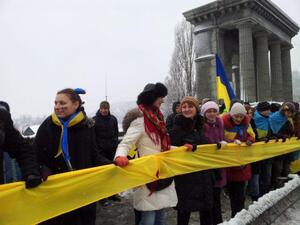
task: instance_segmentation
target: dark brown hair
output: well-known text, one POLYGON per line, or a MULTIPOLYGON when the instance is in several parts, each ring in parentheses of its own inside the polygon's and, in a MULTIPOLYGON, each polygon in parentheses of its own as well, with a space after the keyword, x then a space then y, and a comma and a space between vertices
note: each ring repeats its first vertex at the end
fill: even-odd
POLYGON ((73 103, 75 102, 79 102, 79 108, 81 108, 83 103, 80 96, 73 90, 75 89, 67 88, 62 90, 61 90, 56 93, 59 94, 66 94, 73 103))

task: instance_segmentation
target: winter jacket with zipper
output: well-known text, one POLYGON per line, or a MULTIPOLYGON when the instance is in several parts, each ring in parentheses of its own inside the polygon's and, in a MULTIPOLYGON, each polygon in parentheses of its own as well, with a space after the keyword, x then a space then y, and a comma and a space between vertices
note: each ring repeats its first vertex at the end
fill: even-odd
MULTIPOLYGON (((177 208, 181 210, 188 211, 203 211, 210 210, 213 205, 213 186, 215 181, 214 176, 214 172, 211 170, 204 170, 206 171, 194 172, 189 174, 181 175, 175 177, 175 182, 176 190, 178 198, 178 203, 177 208)), ((204 144, 205 142, 203 134, 203 119, 199 114, 193 119, 189 119, 180 114, 175 117, 174 126, 170 133, 171 141, 172 145, 177 146, 181 146, 185 144, 190 144, 195 145, 204 144)), ((192 154, 190 151, 185 154, 192 154)))
MULTIPOLYGON (((253 130, 250 124, 250 120, 248 116, 246 115, 240 125, 235 125, 232 118, 230 114, 229 113, 223 116, 224 128, 225 131, 224 136, 226 141, 231 142, 232 142, 237 139, 243 142, 245 142, 248 140, 252 142, 255 142, 255 135, 253 130)), ((227 175, 227 180, 230 181, 238 182, 245 181, 249 180, 251 177, 251 168, 249 164, 245 166, 231 167, 226 169, 227 175)), ((246 148, 245 151, 247 150, 246 148)))
MULTIPOLYGON (((129 151, 133 145, 137 147, 138 154, 135 156, 141 157, 149 155, 157 154, 161 152, 161 145, 156 145, 149 137, 145 130, 144 120, 142 112, 138 109, 130 110, 130 116, 126 115, 125 118, 132 121, 123 121, 123 124, 126 128, 129 124, 129 127, 120 144, 118 145, 116 153, 115 158, 119 156, 127 156, 129 151)), ((159 210, 164 208, 173 207, 177 205, 177 199, 174 182, 171 185, 164 189, 156 192, 150 193, 149 189, 144 185, 138 187, 134 189, 134 193, 133 197, 134 203, 134 208, 140 211, 150 211, 159 210)))

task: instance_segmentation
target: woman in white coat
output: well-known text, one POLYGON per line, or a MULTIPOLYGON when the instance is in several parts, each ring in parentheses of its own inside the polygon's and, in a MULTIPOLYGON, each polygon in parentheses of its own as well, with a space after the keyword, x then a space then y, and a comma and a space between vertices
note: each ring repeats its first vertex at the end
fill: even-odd
MULTIPOLYGON (((133 145, 137 147, 137 153, 138 157, 142 157, 148 155, 156 154, 170 149, 170 142, 163 116, 160 110, 160 107, 163 102, 163 98, 167 95, 167 89, 162 83, 158 83, 154 84, 147 84, 144 89, 139 95, 137 101, 139 113, 139 116, 131 122, 129 127, 122 141, 118 146, 115 157, 115 163, 119 166, 127 166, 129 162, 127 158, 127 155, 130 149, 133 145)), ((135 189, 134 194, 134 208, 141 212, 141 217, 138 225, 165 225, 164 221, 163 208, 174 207, 177 205, 177 197, 173 181, 170 185, 163 189, 159 190, 155 190, 156 185, 144 185, 135 189)))

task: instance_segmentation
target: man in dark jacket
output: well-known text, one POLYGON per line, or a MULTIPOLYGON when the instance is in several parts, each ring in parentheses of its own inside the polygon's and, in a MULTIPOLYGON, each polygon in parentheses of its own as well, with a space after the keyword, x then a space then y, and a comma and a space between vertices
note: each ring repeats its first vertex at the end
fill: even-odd
POLYGON ((173 113, 168 116, 166 120, 166 126, 168 131, 170 132, 172 130, 174 123, 174 119, 177 114, 180 113, 180 103, 181 102, 177 101, 173 103, 172 109, 173 113))
MULTIPOLYGON (((113 160, 115 155, 116 149, 118 145, 118 122, 115 116, 111 115, 110 112, 110 106, 109 102, 105 101, 100 102, 100 107, 96 115, 93 119, 95 120, 95 131, 96 141, 98 149, 101 149, 101 154, 105 157, 110 160, 113 160)), ((103 199, 99 202, 104 206, 108 206, 110 203, 109 199, 115 201, 120 201, 120 199, 117 195, 113 195, 115 196, 112 196, 108 199, 103 199)))
POLYGON ((113 160, 118 143, 118 123, 117 118, 110 114, 110 106, 109 102, 105 101, 100 102, 100 107, 96 115, 93 119, 95 120, 95 126, 96 140, 98 148, 102 150, 102 152, 101 152, 104 156, 110 160, 113 160))
MULTIPOLYGON (((3 161, 3 151, 7 151, 12 158, 16 158, 21 168, 22 174, 24 179, 26 183, 26 188, 32 188, 38 186, 42 181, 40 176, 39 167, 37 161, 36 155, 32 148, 26 143, 18 131, 14 128, 10 113, 3 107, 0 107, 0 161, 3 161)), ((0 170, 0 183, 3 183, 3 168, 1 165, 0 170)))

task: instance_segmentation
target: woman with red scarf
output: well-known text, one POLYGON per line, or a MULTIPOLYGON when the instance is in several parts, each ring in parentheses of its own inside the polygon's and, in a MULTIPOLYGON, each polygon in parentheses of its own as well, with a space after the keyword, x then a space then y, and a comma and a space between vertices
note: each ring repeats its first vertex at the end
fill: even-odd
MULTIPOLYGON (((167 95, 167 88, 162 83, 150 84, 152 83, 146 85, 143 91, 139 95, 137 101, 139 112, 139 116, 131 122, 129 127, 122 141, 118 146, 115 157, 115 163, 119 166, 127 166, 129 162, 127 158, 128 153, 132 146, 136 146, 137 150, 137 157, 142 157, 148 155, 156 154, 170 149, 170 139, 166 127, 163 116, 160 110, 160 107, 163 102, 163 98, 167 95)), ((177 205, 177 199, 174 182, 171 182, 163 187, 159 187, 158 183, 154 182, 146 185, 141 186, 135 189, 134 194, 134 209, 141 212, 141 217, 138 225, 164 225, 163 210, 164 208, 173 207, 177 205)))

